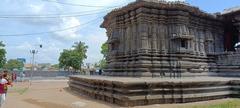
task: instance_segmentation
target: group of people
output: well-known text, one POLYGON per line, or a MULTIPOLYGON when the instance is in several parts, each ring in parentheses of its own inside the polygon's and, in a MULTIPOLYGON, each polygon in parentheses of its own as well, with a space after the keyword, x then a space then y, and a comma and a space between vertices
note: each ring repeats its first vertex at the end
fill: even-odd
POLYGON ((11 81, 9 76, 8 71, 4 70, 6 71, 4 71, 1 73, 0 74, 0 108, 1 108, 3 104, 6 99, 7 91, 8 90, 8 86, 13 86, 12 81, 11 81))

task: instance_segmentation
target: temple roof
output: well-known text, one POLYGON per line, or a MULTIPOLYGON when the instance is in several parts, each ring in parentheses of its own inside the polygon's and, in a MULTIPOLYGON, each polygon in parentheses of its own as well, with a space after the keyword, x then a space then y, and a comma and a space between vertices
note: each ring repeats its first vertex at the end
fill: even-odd
POLYGON ((181 1, 173 1, 157 0, 135 0, 137 1, 127 4, 129 5, 124 6, 121 8, 115 9, 113 10, 104 17, 104 21, 101 27, 104 27, 108 22, 108 20, 116 16, 129 12, 129 11, 137 9, 141 7, 152 7, 154 9, 174 10, 177 10, 189 12, 189 13, 200 17, 212 19, 216 19, 216 16, 212 14, 205 12, 199 9, 198 7, 192 6, 189 4, 185 2, 181 1))

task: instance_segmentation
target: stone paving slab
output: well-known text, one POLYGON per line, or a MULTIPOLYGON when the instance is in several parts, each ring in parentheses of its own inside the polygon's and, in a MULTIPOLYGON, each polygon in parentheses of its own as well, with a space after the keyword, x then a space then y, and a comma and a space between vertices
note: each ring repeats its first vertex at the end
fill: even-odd
POLYGON ((151 82, 201 82, 218 81, 225 81, 236 80, 240 80, 239 78, 235 78, 221 77, 190 77, 174 78, 164 78, 158 77, 154 78, 146 77, 120 77, 104 76, 84 76, 79 75, 77 76, 73 76, 71 77, 76 77, 80 78, 89 79, 101 80, 112 81, 125 82, 129 83, 134 82, 146 82, 144 81, 151 82))

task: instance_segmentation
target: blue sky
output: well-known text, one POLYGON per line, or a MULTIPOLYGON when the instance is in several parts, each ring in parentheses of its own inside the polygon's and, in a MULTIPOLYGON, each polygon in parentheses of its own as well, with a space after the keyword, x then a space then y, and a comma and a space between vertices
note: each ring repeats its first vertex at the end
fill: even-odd
MULTIPOLYGON (((129 3, 135 0, 98 0, 96 3, 96 0, 58 0, 57 1, 69 3, 75 4, 79 4, 99 6, 107 6, 105 7, 88 7, 74 6, 64 5, 57 3, 52 2, 48 2, 45 0, 1 0, 0 7, 0 16, 19 15, 35 15, 58 14, 65 14, 80 12, 79 14, 84 14, 81 12, 87 11, 92 11, 89 13, 99 13, 96 14, 85 16, 60 17, 54 18, 0 18, 0 35, 5 34, 11 34, 34 33, 58 30, 80 25, 78 28, 76 28, 62 32, 58 32, 54 33, 38 35, 28 36, 23 36, 7 37, 1 36, 0 41, 3 41, 6 45, 7 55, 7 59, 26 58, 29 64, 31 58, 30 51, 32 49, 38 49, 38 53, 36 57, 36 63, 58 63, 58 59, 60 52, 64 49, 68 49, 72 46, 75 41, 82 41, 86 43, 89 47, 87 55, 88 57, 85 63, 94 63, 98 61, 102 58, 100 51, 101 44, 105 42, 107 39, 105 32, 105 30, 99 27, 103 20, 103 16, 110 11, 112 6, 120 6, 129 3), (41 49, 37 47, 40 43, 44 46, 41 49)), ((189 0, 185 1, 193 5, 199 7, 200 9, 210 13, 221 12, 225 9, 231 7, 240 6, 240 0, 189 0)), ((49 0, 52 1, 56 1, 56 0, 49 0)))

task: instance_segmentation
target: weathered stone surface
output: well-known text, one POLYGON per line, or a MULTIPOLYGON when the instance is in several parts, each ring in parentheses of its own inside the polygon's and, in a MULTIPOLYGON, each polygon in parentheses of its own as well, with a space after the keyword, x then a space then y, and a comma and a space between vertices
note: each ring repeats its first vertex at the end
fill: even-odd
MULTIPOLYGON (((220 72, 228 72, 229 70, 222 69, 220 65, 240 65, 240 59, 239 54, 234 53, 234 55, 227 52, 223 56, 224 50, 229 51, 233 50, 233 44, 238 42, 228 35, 239 35, 236 38, 240 39, 240 10, 224 12, 221 14, 210 14, 203 12, 198 8, 183 2, 168 2, 160 0, 138 0, 130 4, 119 9, 114 10, 105 16, 103 24, 100 26, 107 30, 109 49, 109 53, 107 58, 108 66, 103 75, 114 76, 130 76, 159 77, 168 75, 172 77, 180 77, 184 74, 186 77, 187 73, 204 73, 209 72, 209 74, 220 72)), ((232 68, 233 72, 240 71, 236 68, 232 68)))
POLYGON ((80 92, 93 98, 116 104, 123 106, 133 106, 154 104, 175 103, 181 103, 201 101, 231 97, 239 97, 240 84, 240 80, 236 78, 207 77, 196 78, 192 77, 179 79, 163 78, 140 78, 118 77, 84 76, 71 76, 70 78, 69 85, 71 89, 80 92))
POLYGON ((224 34, 223 29, 223 22, 218 18, 213 15, 202 12, 197 8, 183 2, 169 2, 154 0, 138 0, 122 8, 110 12, 106 17, 101 27, 107 28, 108 43, 109 45, 109 53, 107 59, 108 63, 108 67, 105 71, 104 75, 115 76, 143 76, 147 77, 158 76, 164 76, 168 74, 180 77, 182 73, 194 73, 211 72, 209 64, 216 65, 213 55, 219 52, 224 52, 223 43, 224 34))

